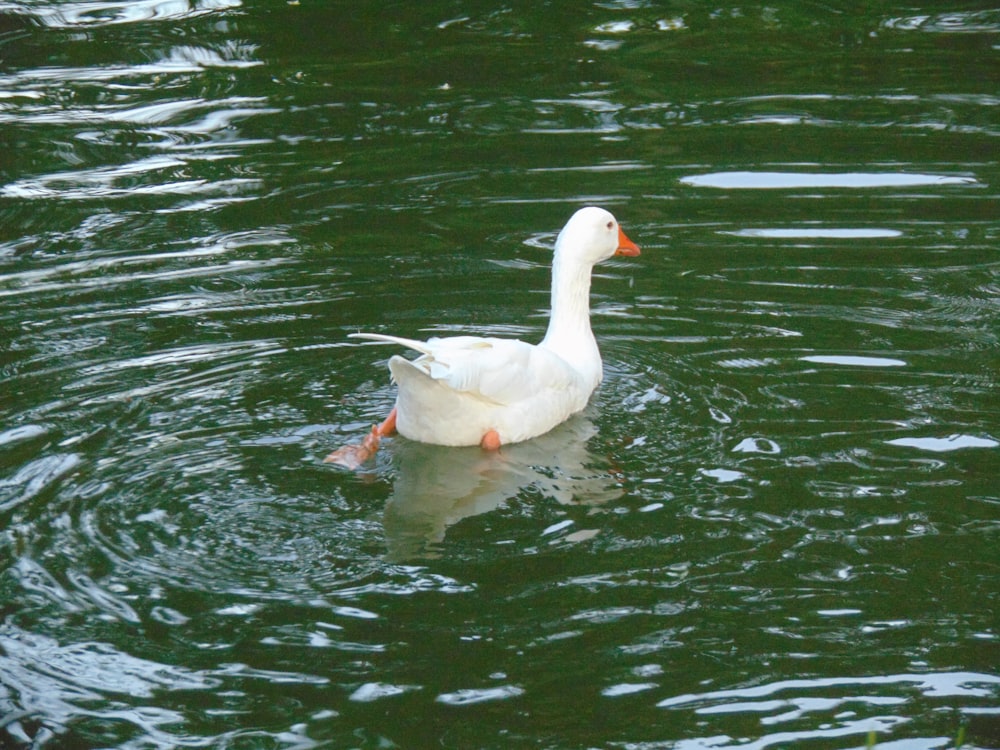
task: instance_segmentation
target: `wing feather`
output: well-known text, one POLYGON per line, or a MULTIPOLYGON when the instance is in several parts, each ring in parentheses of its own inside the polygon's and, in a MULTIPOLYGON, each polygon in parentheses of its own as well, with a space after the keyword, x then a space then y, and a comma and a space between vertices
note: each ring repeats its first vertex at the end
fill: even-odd
MULTIPOLYGON (((498 404, 511 404, 529 399, 544 391, 563 390, 576 384, 579 377, 564 360, 547 349, 538 347, 519 340, 465 336, 438 338, 422 341, 381 334, 359 333, 350 336, 386 343, 394 343, 419 352, 422 356, 406 363, 428 377, 454 390, 474 395, 498 404)), ((400 375, 394 370, 398 382, 400 375)))

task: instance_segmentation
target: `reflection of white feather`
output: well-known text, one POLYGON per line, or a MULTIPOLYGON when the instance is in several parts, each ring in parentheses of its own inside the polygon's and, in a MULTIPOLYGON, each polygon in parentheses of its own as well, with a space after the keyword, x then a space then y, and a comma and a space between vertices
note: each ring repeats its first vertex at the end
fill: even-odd
POLYGON ((389 369, 398 388, 396 429, 404 436, 425 443, 454 446, 477 445, 489 431, 496 431, 502 444, 516 443, 544 433, 583 408, 602 378, 602 362, 589 322, 589 290, 593 265, 617 253, 635 255, 640 251, 621 231, 613 216, 603 209, 585 208, 575 213, 557 238, 553 267, 551 318, 546 336, 540 344, 532 345, 519 340, 465 336, 438 338, 421 341, 383 334, 359 333, 351 336, 408 347, 421 355, 412 361, 396 355, 389 360, 389 369))
POLYGON ((561 503, 596 507, 623 495, 621 485, 607 458, 588 450, 588 440, 596 434, 596 426, 584 415, 578 415, 548 433, 533 440, 510 446, 499 452, 486 452, 478 448, 454 449, 402 440, 393 442, 390 449, 396 472, 392 494, 385 507, 384 522, 389 557, 396 561, 433 554, 433 546, 443 541, 448 527, 468 517, 493 511, 509 500, 529 491, 561 503))

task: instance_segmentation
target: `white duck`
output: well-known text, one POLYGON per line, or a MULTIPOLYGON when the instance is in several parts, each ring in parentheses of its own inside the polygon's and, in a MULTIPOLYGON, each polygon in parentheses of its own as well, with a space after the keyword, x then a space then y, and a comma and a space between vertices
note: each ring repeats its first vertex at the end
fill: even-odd
POLYGON ((597 207, 585 207, 574 213, 556 239, 553 262, 550 319, 545 337, 537 346, 513 339, 465 336, 419 340, 363 332, 350 336, 397 344, 417 351, 422 355, 412 361, 397 355, 389 359, 389 369, 398 388, 397 403, 386 420, 372 430, 361 445, 347 445, 329 455, 325 460, 355 469, 378 449, 379 438, 397 431, 410 440, 449 446, 479 445, 490 450, 541 435, 584 408, 603 376, 601 355, 590 325, 589 295, 593 265, 615 255, 638 256, 640 248, 625 235, 612 213, 597 207))

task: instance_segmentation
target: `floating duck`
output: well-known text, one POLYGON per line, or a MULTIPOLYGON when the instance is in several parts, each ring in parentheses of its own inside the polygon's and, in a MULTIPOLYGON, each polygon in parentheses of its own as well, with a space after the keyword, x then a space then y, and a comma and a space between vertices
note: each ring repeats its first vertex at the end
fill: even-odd
POLYGON ((537 346, 515 339, 466 336, 434 338, 425 341, 374 333, 356 333, 350 337, 400 345, 420 353, 413 361, 396 354, 387 364, 398 389, 396 404, 384 422, 374 426, 362 443, 345 446, 330 454, 324 461, 356 469, 378 449, 380 438, 397 433, 414 441, 447 446, 475 446, 490 450, 542 435, 584 408, 603 377, 602 359, 590 324, 589 296, 593 266, 615 255, 638 256, 641 249, 627 237, 612 214, 599 207, 585 207, 571 217, 556 239, 552 270, 551 311, 546 335, 537 346))

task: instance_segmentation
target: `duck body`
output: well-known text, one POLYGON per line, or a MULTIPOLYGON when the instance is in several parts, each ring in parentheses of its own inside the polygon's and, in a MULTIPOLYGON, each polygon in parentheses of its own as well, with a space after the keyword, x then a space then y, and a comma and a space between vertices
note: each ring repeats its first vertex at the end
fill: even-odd
POLYGON ((406 438, 426 443, 450 446, 481 445, 492 448, 540 436, 584 408, 603 377, 602 359, 589 321, 589 295, 593 264, 615 255, 639 255, 639 248, 623 233, 614 217, 602 208, 590 207, 578 210, 558 235, 554 252, 550 322, 544 339, 537 345, 514 339, 466 336, 434 338, 421 341, 383 334, 359 333, 351 336, 400 345, 418 352, 420 356, 412 360, 396 355, 389 360, 389 369, 398 391, 394 413, 396 430, 406 438))
POLYGON ((480 445, 486 433, 494 430, 501 444, 515 443, 541 435, 584 408, 601 378, 599 353, 594 372, 581 372, 543 345, 533 345, 519 340, 462 336, 417 341, 375 334, 359 334, 354 336, 398 344, 422 353, 415 361, 396 355, 389 360, 389 370, 398 388, 395 429, 404 437, 421 442, 452 446, 480 445))

